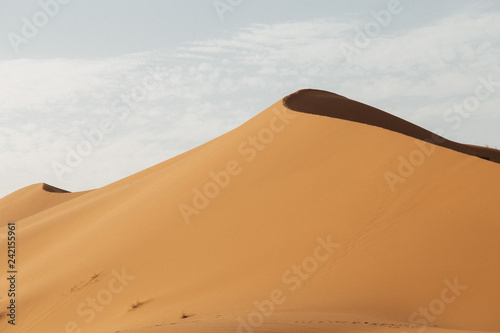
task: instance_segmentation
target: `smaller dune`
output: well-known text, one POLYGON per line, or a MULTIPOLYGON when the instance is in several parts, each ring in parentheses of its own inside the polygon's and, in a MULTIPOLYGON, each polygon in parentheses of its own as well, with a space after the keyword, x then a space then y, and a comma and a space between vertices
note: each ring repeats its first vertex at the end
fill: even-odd
POLYGON ((58 205, 87 193, 88 192, 78 192, 74 193, 43 183, 38 183, 21 189, 5 197, 0 199, 0 227, 2 227, 13 221, 18 221, 58 205))

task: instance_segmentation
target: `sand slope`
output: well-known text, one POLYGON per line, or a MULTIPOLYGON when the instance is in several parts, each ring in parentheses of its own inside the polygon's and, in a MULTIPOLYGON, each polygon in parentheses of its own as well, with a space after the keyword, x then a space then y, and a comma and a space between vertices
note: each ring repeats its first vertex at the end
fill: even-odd
MULTIPOLYGON (((130 177, 42 211, 19 222, 20 248, 19 326, 9 326, 5 314, 0 318, 0 331, 5 332, 230 332, 413 332, 500 331, 500 253, 499 164, 415 139, 400 132, 344 119, 288 110, 281 100, 240 127, 189 152, 130 177), (409 327, 415 324, 435 327, 409 327)), ((375 109, 347 100, 338 105, 369 113, 375 109)), ((0 304, 3 310, 7 302, 3 292, 0 304)), ((0 281, 0 290, 6 290, 6 281, 0 281)))

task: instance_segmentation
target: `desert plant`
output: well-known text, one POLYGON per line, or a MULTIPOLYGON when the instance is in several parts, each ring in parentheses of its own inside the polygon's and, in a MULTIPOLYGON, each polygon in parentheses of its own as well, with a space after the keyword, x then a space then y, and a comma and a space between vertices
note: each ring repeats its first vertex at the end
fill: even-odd
POLYGON ((131 311, 141 306, 142 305, 144 304, 138 300, 137 301, 133 303, 129 306, 129 310, 127 311, 131 311))

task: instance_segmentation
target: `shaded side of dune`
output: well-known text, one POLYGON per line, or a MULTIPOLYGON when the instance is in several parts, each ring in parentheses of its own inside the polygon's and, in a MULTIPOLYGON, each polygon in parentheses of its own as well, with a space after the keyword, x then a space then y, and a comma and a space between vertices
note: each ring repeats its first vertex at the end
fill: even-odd
POLYGON ((72 193, 69 191, 67 191, 50 185, 45 183, 42 184, 42 189, 47 192, 54 193, 72 193))
POLYGON ((500 163, 500 151, 495 149, 463 144, 448 140, 436 134, 402 119, 383 111, 350 99, 340 95, 325 91, 310 89, 300 90, 284 98, 284 105, 288 108, 295 111, 347 120, 366 124, 379 127, 396 132, 446 148, 494 162, 500 163))

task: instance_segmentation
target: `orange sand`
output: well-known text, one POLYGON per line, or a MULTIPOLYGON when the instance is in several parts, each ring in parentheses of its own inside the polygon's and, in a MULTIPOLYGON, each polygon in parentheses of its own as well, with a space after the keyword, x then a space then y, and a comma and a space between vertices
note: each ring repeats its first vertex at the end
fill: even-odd
MULTIPOLYGON (((7 280, 0 280, 0 332, 13 332, 110 332, 150 333, 157 332, 443 332, 500 331, 500 253, 499 164, 451 149, 426 143, 397 130, 313 113, 306 102, 304 113, 287 109, 281 100, 235 130, 179 156, 123 180, 86 193, 50 193, 35 184, 0 200, 1 255, 5 257, 6 220, 17 219, 18 240, 18 313, 15 327, 7 323, 7 280)), ((330 107, 356 110, 368 118, 375 109, 347 99, 330 98, 330 107)))

